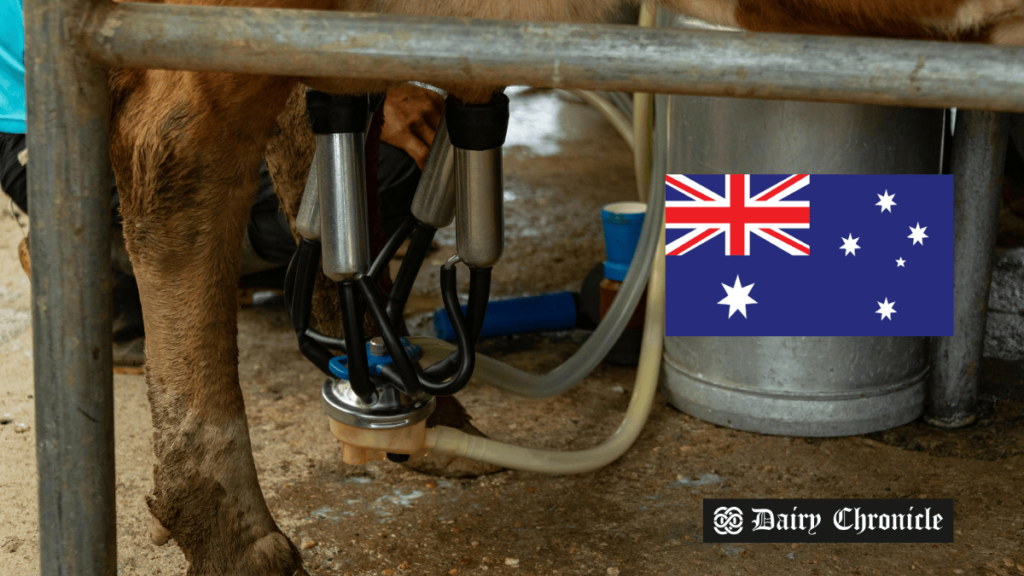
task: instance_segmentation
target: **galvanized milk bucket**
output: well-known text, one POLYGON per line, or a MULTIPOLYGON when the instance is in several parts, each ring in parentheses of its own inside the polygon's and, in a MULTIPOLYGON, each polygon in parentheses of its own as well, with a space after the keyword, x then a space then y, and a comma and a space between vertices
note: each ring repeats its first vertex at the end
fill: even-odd
MULTIPOLYGON (((661 388, 668 401, 687 414, 727 427, 763 433, 802 436, 836 436, 858 434, 891 428, 912 421, 923 413, 928 366, 928 339, 917 337, 666 337, 661 388)), ((667 147, 667 173, 696 174, 752 173, 757 174, 936 174, 940 169, 943 123, 943 111, 856 105, 673 96, 658 98, 658 119, 668 125, 659 131, 654 145, 667 147)), ((708 27, 699 22, 660 10, 656 21, 659 27, 708 27)))

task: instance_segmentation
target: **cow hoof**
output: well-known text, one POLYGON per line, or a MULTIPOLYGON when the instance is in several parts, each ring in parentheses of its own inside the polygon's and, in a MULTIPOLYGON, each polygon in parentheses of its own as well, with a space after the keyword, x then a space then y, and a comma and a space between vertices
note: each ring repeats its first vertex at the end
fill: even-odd
MULTIPOLYGON (((427 475, 450 478, 474 478, 503 471, 503 467, 474 461, 466 458, 432 453, 424 458, 412 459, 403 464, 408 468, 427 475)), ((426 427, 444 426, 456 429, 471 435, 485 437, 485 435, 472 425, 471 418, 459 401, 454 396, 437 397, 435 410, 427 420, 426 427)))
POLYGON ((450 455, 432 455, 422 458, 411 460, 403 465, 417 472, 427 475, 445 478, 462 479, 470 479, 500 472, 505 468, 490 464, 450 455))
POLYGON ((308 576, 302 565, 301 555, 297 547, 292 544, 284 534, 276 531, 265 536, 253 544, 245 554, 245 560, 237 566, 243 570, 236 570, 236 573, 257 574, 268 576, 308 576))
POLYGON ((157 546, 163 546, 170 540, 170 531, 165 528, 155 517, 151 517, 151 522, 149 536, 152 543, 157 546))
MULTIPOLYGON (((403 464, 408 468, 423 474, 440 477, 461 479, 474 478, 499 472, 505 469, 502 467, 448 454, 438 454, 432 453, 425 457, 413 459, 403 464)), ((486 436, 467 421, 457 428, 467 434, 484 437, 486 436)))

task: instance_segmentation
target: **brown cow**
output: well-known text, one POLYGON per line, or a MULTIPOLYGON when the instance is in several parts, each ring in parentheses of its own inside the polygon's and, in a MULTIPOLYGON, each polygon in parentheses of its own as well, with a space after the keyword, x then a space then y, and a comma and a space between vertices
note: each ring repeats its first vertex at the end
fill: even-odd
MULTIPOLYGON (((385 83, 343 79, 312 79, 217 73, 117 70, 112 73, 111 157, 119 184, 126 242, 138 281, 146 325, 147 384, 155 432, 155 487, 148 506, 161 525, 154 540, 175 539, 190 563, 189 574, 237 574, 280 575, 305 574, 298 551, 274 523, 258 485, 238 380, 236 330, 236 303, 240 245, 261 159, 265 151, 286 211, 294 217, 310 160, 311 138, 304 124, 300 98, 293 99, 286 115, 281 116, 300 82, 333 93, 381 92, 385 83)), ((763 31, 892 36, 1024 44, 1024 0, 660 0, 673 9, 715 23, 763 31)), ((244 0, 195 0, 191 3, 548 21, 597 21, 621 0, 244 0)), ((444 86, 458 98, 472 102, 488 102, 495 87, 444 86)))

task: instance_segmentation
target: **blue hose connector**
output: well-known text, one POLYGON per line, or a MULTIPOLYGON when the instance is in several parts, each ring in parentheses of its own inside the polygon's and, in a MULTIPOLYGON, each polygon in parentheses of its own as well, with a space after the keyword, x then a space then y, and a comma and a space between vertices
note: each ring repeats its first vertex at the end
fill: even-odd
MULTIPOLYGON (((576 325, 576 304, 572 293, 568 291, 542 295, 493 301, 488 302, 485 319, 481 333, 482 338, 513 334, 521 334, 573 330, 576 325)), ((444 308, 438 308, 434 315, 434 329, 438 338, 453 342, 456 338, 449 316, 444 308)), ((462 306, 463 313, 466 314, 466 306, 462 306)))
MULTIPOLYGON (((371 353, 371 344, 365 342, 369 372, 373 375, 380 375, 383 366, 393 364, 393 358, 387 354, 378 356, 371 353)), ((339 378, 345 380, 349 380, 349 374, 347 362, 347 355, 332 358, 329 362, 329 368, 334 375, 339 378)), ((413 345, 405 338, 400 338, 400 341, 408 357, 413 360, 419 360, 422 356, 422 350, 418 345, 413 345)))

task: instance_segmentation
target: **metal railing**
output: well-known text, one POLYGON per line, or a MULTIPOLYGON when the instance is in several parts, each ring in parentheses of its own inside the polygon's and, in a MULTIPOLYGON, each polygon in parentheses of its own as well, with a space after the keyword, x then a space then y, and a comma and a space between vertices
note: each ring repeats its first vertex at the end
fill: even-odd
POLYGON ((113 575, 116 571, 112 365, 111 360, 111 274, 108 239, 110 225, 107 66, 226 71, 297 76, 331 76, 487 84, 826 101, 1024 112, 1024 48, 999 48, 931 42, 637 28, 620 26, 521 23, 348 14, 312 11, 109 3, 95 0, 26 0, 29 191, 33 229, 31 247, 35 387, 42 574, 113 575))
POLYGON ((586 25, 429 18, 269 9, 133 4, 105 5, 89 17, 78 38, 83 50, 100 62, 113 66, 237 72, 299 76, 328 76, 440 83, 450 82, 640 92, 833 101, 1024 112, 1024 49, 935 42, 642 28, 617 25, 586 25))

